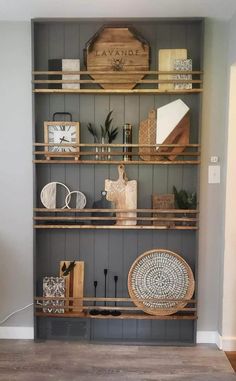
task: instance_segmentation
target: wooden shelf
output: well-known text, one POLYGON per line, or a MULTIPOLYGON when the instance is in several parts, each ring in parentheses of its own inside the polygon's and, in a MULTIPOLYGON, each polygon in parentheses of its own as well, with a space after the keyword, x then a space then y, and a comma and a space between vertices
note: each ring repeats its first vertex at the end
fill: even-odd
POLYGON ((201 77, 204 72, 200 71, 175 71, 114 71, 110 72, 98 71, 32 71, 33 78, 32 83, 34 86, 33 93, 50 94, 128 94, 174 94, 201 93, 203 90, 201 86, 203 82, 201 77), (158 89, 158 84, 165 84, 192 83, 193 89, 181 89, 166 90, 158 89), (85 75, 86 79, 73 80, 69 79, 63 80, 58 80, 48 79, 48 76, 56 76, 60 75, 80 75, 82 79, 85 75), (52 88, 53 84, 57 85, 60 84, 79 84, 86 87, 77 89, 69 88, 64 89, 56 88, 52 88), (167 77, 175 74, 189 74, 195 77, 193 79, 171 79, 167 77), (141 88, 129 89, 122 89, 120 85, 129 83, 141 86, 141 88), (112 79, 105 79, 99 80, 91 79, 87 76, 99 75, 112 76, 112 79), (100 88, 100 84, 111 84, 112 89, 104 89, 100 88), (137 80, 132 79, 134 75, 142 75, 148 78, 137 80), (34 79, 40 76, 45 78, 43 79, 34 79), (96 87, 86 88, 87 85, 96 87), (147 88, 147 86, 151 86, 154 88, 147 88), (161 74, 162 79, 158 79, 161 74), (163 78, 166 74, 167 78, 163 78), (41 87, 45 85, 45 89, 41 87), (118 88, 115 87, 119 84, 118 88))
POLYGON ((196 314, 190 315, 176 315, 178 314, 164 316, 160 316, 150 315, 142 313, 137 314, 131 313, 125 313, 118 316, 106 315, 108 316, 98 315, 94 316, 89 314, 90 313, 67 312, 60 314, 56 313, 52 313, 36 312, 35 316, 40 317, 46 317, 67 318, 80 318, 101 319, 116 319, 125 320, 129 319, 144 320, 194 320, 198 319, 196 314))
POLYGON ((94 94, 94 95, 98 94, 102 95, 103 94, 134 94, 143 95, 148 94, 146 95, 165 94, 177 94, 202 93, 204 89, 200 88, 197 88, 199 89, 171 90, 165 90, 165 91, 157 89, 135 89, 129 90, 125 89, 121 90, 111 89, 35 89, 34 88, 33 93, 44 94, 94 94))
POLYGON ((44 159, 46 160, 33 160, 33 163, 38 164, 69 164, 85 164, 106 165, 117 165, 121 164, 130 165, 152 165, 150 164, 157 165, 197 165, 201 163, 199 160, 189 161, 185 161, 181 160, 177 161, 114 161, 110 160, 105 161, 93 160, 55 160, 51 161, 44 159))
MULTIPOLYGON (((189 144, 185 145, 179 144, 154 144, 150 145, 144 144, 87 144, 73 144, 73 147, 77 151, 73 152, 55 152, 49 151, 49 147, 58 147, 58 144, 46 143, 35 143, 33 144, 36 149, 33 153, 36 158, 32 161, 36 164, 89 164, 112 165, 117 165, 121 164, 130 165, 195 165, 200 164, 200 158, 199 144, 189 144), (184 147, 186 151, 172 154, 169 150, 170 149, 184 147), (130 148, 132 152, 123 152, 123 148, 130 148), (130 160, 123 160, 124 155, 128 156, 130 160), (170 156, 175 156, 175 160, 169 160, 170 156), (145 157, 151 157, 151 160, 144 160, 145 157), (157 150, 155 153, 155 148, 160 148, 161 152, 157 150)), ((68 144, 60 144, 61 148, 71 147, 72 145, 67 143, 68 144)))
POLYGON ((102 230, 106 229, 121 230, 198 230, 198 227, 194 226, 181 226, 169 227, 165 226, 141 225, 132 226, 132 225, 128 226, 110 225, 78 225, 80 224, 72 225, 66 225, 52 224, 48 225, 44 224, 40 225, 36 224, 34 226, 35 229, 94 229, 98 230, 98 229, 102 230))
MULTIPOLYGON (((179 309, 179 312, 171 315, 152 315, 145 313, 138 307, 134 306, 131 298, 109 298, 91 297, 77 298, 39 297, 35 297, 35 302, 36 316, 42 317, 73 318, 109 319, 120 319, 157 320, 193 320, 197 319, 197 307, 184 307, 179 309), (121 312, 121 316, 105 315, 90 315, 89 311, 95 308, 99 311, 103 310, 107 310, 111 311, 118 310, 121 312), (128 303, 133 305, 131 306, 118 306, 91 305, 93 301, 99 302, 114 303, 112 302, 123 303, 121 304, 128 303), (78 309, 78 306, 73 306, 73 301, 77 301, 79 300, 83 303, 90 303, 90 305, 83 305, 83 311, 79 312, 72 309, 78 309), (45 308, 62 308, 66 311, 62 313, 48 312, 41 311, 45 308), (54 300, 63 302, 63 306, 48 305, 43 305, 42 302, 45 301, 49 302, 54 300)), ((189 305, 194 305, 197 303, 195 299, 186 300, 184 299, 162 299, 161 302, 183 302, 189 305)), ((158 299, 150 299, 149 300, 155 301, 158 299)))
POLYGON ((35 223, 34 228, 39 229, 93 229, 140 230, 198 230, 198 210, 168 209, 164 210, 158 209, 90 209, 58 209, 34 208, 35 215, 34 218, 35 223), (119 225, 113 223, 128 221, 136 221, 138 225, 119 225), (129 213, 136 213, 136 216, 132 217, 128 215, 125 215, 129 213), (113 216, 106 215, 108 213, 116 213, 118 214, 113 216), (93 217, 93 213, 98 213, 102 215, 93 217), (109 225, 107 221, 112 222, 109 225), (121 215, 117 213, 122 213, 121 215))

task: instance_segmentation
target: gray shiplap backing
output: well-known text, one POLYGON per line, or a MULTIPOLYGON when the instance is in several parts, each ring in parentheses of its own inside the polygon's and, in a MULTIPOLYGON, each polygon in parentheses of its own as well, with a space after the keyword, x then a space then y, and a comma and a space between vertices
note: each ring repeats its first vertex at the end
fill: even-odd
MULTIPOLYGON (((155 248, 164 248, 175 251, 186 259, 194 271, 196 263, 196 233, 192 231, 135 231, 37 230, 36 235, 36 272, 35 276, 38 292, 42 292, 42 277, 46 275, 58 275, 60 260, 85 260, 85 296, 93 296, 93 281, 98 280, 97 296, 104 296, 103 269, 109 268, 108 285, 108 296, 114 296, 114 275, 118 275, 118 296, 127 296, 127 278, 129 269, 134 260, 145 251, 155 248)), ((133 143, 138 142, 138 128, 140 121, 146 119, 150 109, 159 107, 180 97, 191 108, 191 124, 190 143, 197 143, 199 134, 200 96, 196 94, 186 95, 97 95, 61 94, 48 95, 36 94, 35 99, 35 123, 36 141, 43 142, 43 121, 52 119, 53 113, 57 111, 71 112, 74 120, 80 122, 80 134, 81 142, 93 142, 93 138, 89 133, 86 126, 90 122, 99 128, 109 111, 113 110, 113 122, 120 130, 116 142, 122 143, 122 127, 124 123, 131 123, 133 127, 133 143)), ((71 326, 70 319, 62 319, 60 327, 65 333, 58 335, 57 319, 37 319, 37 337, 64 338, 72 339, 84 337, 92 340, 161 343, 191 344, 195 342, 195 322, 189 321, 123 321, 95 320, 71 326)), ((34 46, 35 70, 48 70, 48 59, 57 58, 81 58, 81 69, 85 69, 83 61, 83 50, 87 41, 94 35, 103 24, 99 21, 73 21, 60 22, 34 22, 34 46)), ((158 49, 165 48, 187 48, 189 55, 193 60, 193 69, 200 69, 201 55, 201 20, 184 20, 128 21, 124 24, 132 25, 151 43, 151 69, 157 69, 158 49)), ((64 182, 71 190, 79 190, 86 194, 87 207, 92 207, 93 201, 99 199, 106 178, 118 179, 117 166, 99 165, 61 165, 45 165, 36 167, 37 206, 42 207, 39 196, 43 186, 50 181, 64 182)), ((197 182, 198 170, 196 166, 180 166, 144 165, 140 166, 127 166, 126 171, 129 179, 138 180, 138 208, 151 208, 151 194, 156 193, 170 193, 174 184, 178 189, 183 188, 194 192, 198 187, 197 182)), ((118 22, 118 26, 124 23, 118 22)))

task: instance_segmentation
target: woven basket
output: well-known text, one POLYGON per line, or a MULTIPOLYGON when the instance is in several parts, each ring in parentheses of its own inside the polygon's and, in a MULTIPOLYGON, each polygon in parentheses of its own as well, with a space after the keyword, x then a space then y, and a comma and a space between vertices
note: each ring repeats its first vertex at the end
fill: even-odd
POLYGON ((136 306, 145 312, 152 315, 170 315, 185 307, 189 303, 181 300, 185 299, 189 300, 193 296, 195 285, 194 277, 191 269, 184 259, 177 254, 171 251, 163 249, 156 249, 145 252, 135 260, 130 269, 128 276, 128 288, 130 296, 136 306), (171 301, 166 301, 166 299, 173 299, 171 301), (161 299, 165 299, 162 303, 161 299))

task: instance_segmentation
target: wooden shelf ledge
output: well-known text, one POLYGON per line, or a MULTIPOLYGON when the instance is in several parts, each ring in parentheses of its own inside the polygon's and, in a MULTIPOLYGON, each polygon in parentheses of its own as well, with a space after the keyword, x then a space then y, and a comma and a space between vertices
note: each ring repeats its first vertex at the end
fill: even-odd
POLYGON ((48 165, 57 164, 86 164, 107 165, 117 165, 121 164, 128 165, 178 165, 196 165, 200 164, 200 160, 187 160, 165 161, 145 161, 137 160, 133 161, 129 160, 130 161, 110 160, 70 160, 72 159, 64 160, 66 159, 59 160, 35 159, 32 163, 39 164, 50 164, 48 165))
MULTIPOLYGON (((101 144, 87 143, 73 144, 74 152, 59 152, 50 150, 50 148, 58 147, 58 144, 52 143, 42 143, 36 142, 32 145, 37 148, 32 152, 35 156, 34 163, 39 164, 88 164, 117 165, 121 164, 128 165, 155 165, 200 164, 200 144, 193 143, 185 145, 181 144, 101 144), (175 160, 169 160, 167 156, 172 156, 168 149, 175 148, 182 148, 186 148, 184 152, 179 152, 175 153, 175 160), (125 148, 130 148, 130 152, 123 152, 125 148), (124 155, 128 155, 128 160, 124 160, 124 155), (148 156, 149 160, 144 160, 146 155, 148 156), (161 153, 157 149, 161 147, 161 153)), ((64 143, 66 144, 60 144, 60 147, 65 149, 72 146, 72 144, 64 143)))
POLYGON ((157 209, 149 208, 143 209, 145 208, 135 209, 116 209, 118 208, 110 209, 98 209, 94 208, 74 209, 75 208, 67 209, 62 209, 58 208, 54 209, 40 208, 33 208, 34 212, 51 213, 83 213, 89 213, 100 212, 105 213, 109 212, 109 213, 113 212, 128 213, 132 212, 143 213, 160 213, 164 214, 168 213, 185 214, 195 214, 199 213, 199 209, 157 209))
POLYGON ((190 89, 176 90, 164 90, 166 91, 159 89, 124 89, 44 89, 36 88, 38 89, 33 89, 33 93, 50 94, 105 94, 135 94, 139 95, 141 94, 145 95, 145 94, 149 95, 162 94, 178 94, 201 93, 203 92, 203 88, 190 89))
MULTIPOLYGON (((164 71, 152 70, 145 70, 127 71, 129 70, 123 71, 110 71, 94 70, 86 71, 88 70, 72 71, 62 71, 50 70, 52 71, 44 70, 32 70, 32 75, 65 75, 98 75, 96 74, 103 75, 111 75, 120 77, 121 76, 128 76, 136 74, 149 75, 164 75, 177 74, 181 74, 183 73, 178 70, 171 70, 173 71, 168 70, 164 71)), ((199 70, 193 70, 191 71, 184 71, 184 74, 201 75, 203 75, 203 71, 199 70)), ((189 82, 189 79, 185 81, 189 82)), ((181 81, 182 83, 182 78, 181 81)))
POLYGON ((33 79, 32 81, 33 85, 44 85, 63 84, 76 84, 100 86, 101 83, 105 84, 118 85, 130 83, 143 86, 143 88, 127 89, 114 88, 112 89, 90 88, 75 89, 71 88, 67 89, 49 88, 37 88, 33 89, 33 93, 64 94, 124 94, 174 94, 199 93, 204 90, 200 87, 189 89, 179 89, 163 90, 156 87, 152 88, 147 88, 148 85, 155 86, 162 83, 168 83, 172 84, 179 83, 190 83, 202 86, 203 81, 201 77, 203 73, 202 71, 185 71, 184 74, 189 74, 194 76, 197 78, 181 79, 169 78, 174 74, 182 74, 182 71, 156 71, 148 70, 146 71, 112 71, 108 72, 102 71, 42 71, 32 71, 33 79), (72 79, 49 79, 48 76, 58 76, 59 75, 80 75, 82 78, 74 80, 72 79), (92 76, 101 75, 106 75, 106 78, 98 80, 86 77, 84 80, 82 76, 92 76), (146 77, 151 75, 153 77, 142 79, 132 80, 134 75, 141 75, 146 77), (35 76, 47 76, 45 79, 34 79, 35 76), (159 74, 162 76, 160 80, 159 74))
POLYGON ((39 224, 35 224, 34 227, 36 229, 98 229, 102 230, 100 229, 128 230, 198 230, 198 226, 170 226, 142 225, 91 225, 69 224, 39 224))
POLYGON ((136 301, 144 301, 148 299, 141 299, 133 300, 128 297, 117 298, 91 297, 74 298, 72 297, 35 297, 35 315, 40 317, 77 318, 109 319, 125 319, 152 320, 192 320, 197 319, 197 314, 196 299, 178 299, 166 298, 168 299, 149 298, 148 301, 171 302, 177 302, 184 303, 185 306, 179 308, 178 312, 171 315, 151 315, 144 312, 138 307, 133 304, 136 301), (103 310, 107 310, 112 311, 117 310, 121 311, 121 316, 105 315, 90 315, 89 311, 95 308, 100 311, 103 310), (45 308, 61 308, 65 310, 63 313, 47 312, 42 311, 45 308), (101 305, 96 305, 96 307, 91 303, 96 301, 98 303, 105 302, 110 303, 116 302, 120 304, 115 306, 101 305), (78 311, 78 306, 72 304, 79 301, 82 303, 88 303, 91 305, 83 305, 83 311, 78 311), (54 300, 63 302, 63 306, 56 306, 52 304, 54 300), (132 304, 132 306, 121 306, 120 303, 124 304, 125 303, 132 304), (43 306, 43 302, 47 302, 47 305, 43 306), (188 307, 188 305, 193 305, 193 307, 188 307))
POLYGON ((142 313, 134 314, 136 313, 123 313, 119 316, 105 315, 107 316, 101 315, 91 315, 85 312, 65 312, 61 314, 57 313, 36 312, 35 316, 39 317, 70 318, 79 318, 102 319, 114 319, 127 320, 131 319, 142 320, 194 320, 198 319, 196 314, 190 315, 176 315, 178 314, 162 316, 150 315, 142 313))

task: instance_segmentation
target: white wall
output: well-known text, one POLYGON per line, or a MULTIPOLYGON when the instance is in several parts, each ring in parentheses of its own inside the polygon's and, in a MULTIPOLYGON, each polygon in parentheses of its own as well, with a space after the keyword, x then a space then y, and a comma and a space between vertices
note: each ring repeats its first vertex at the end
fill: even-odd
MULTIPOLYGON (((0 22, 0 71, 1 75, 0 90, 0 107, 1 111, 0 140, 0 179, 1 183, 0 192, 0 282, 0 320, 15 309, 32 302, 32 288, 33 282, 32 278, 33 260, 32 225, 32 139, 31 94, 31 59, 30 22, 0 22)), ((18 326, 32 326, 32 309, 19 314, 8 321, 5 325, 18 326)))
MULTIPOLYGON (((2 122, 1 129, 0 148, 1 190, 1 218, 0 222, 1 246, 1 254, 0 277, 1 281, 0 294, 1 305, 0 314, 0 320, 11 311, 32 301, 33 286, 32 275, 32 235, 32 164, 31 88, 30 22, 25 22, 0 22, 0 51, 2 56, 0 62, 0 70, 2 75, 0 96, 1 118, 2 122)), ((221 306, 222 265, 224 248, 224 173, 225 163, 226 113, 227 83, 224 78, 227 70, 227 55, 228 27, 226 23, 214 20, 207 20, 206 27, 205 60, 204 66, 205 72, 205 90, 203 100, 202 156, 200 210, 200 220, 201 224, 200 237, 199 282, 199 314, 198 331, 218 331, 221 306), (218 155, 223 169, 223 182, 219 185, 207 185, 207 168, 210 155, 218 155)), ((23 312, 6 322, 11 326, 32 326, 32 310, 23 312)))
POLYGON ((0 19, 5 20, 26 21, 32 18, 67 18, 106 17, 110 18, 119 17, 123 18, 126 17, 211 17, 223 19, 227 19, 232 15, 236 8, 235 0, 168 0, 147 0, 143 1, 131 0, 121 0, 117 1, 105 0, 56 0, 52 1, 44 0, 37 1, 29 0, 0 0, 0 19))

